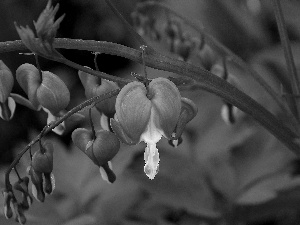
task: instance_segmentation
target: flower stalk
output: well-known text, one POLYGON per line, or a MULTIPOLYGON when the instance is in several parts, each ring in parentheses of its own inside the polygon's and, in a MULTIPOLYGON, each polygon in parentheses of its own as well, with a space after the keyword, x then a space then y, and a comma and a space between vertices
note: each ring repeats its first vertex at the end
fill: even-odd
POLYGON ((120 90, 118 89, 117 89, 102 95, 98 96, 96 96, 85 101, 77 106, 73 108, 57 120, 45 126, 41 133, 32 140, 24 149, 20 151, 5 173, 5 185, 7 190, 11 190, 13 188, 12 187, 9 180, 9 175, 11 171, 16 165, 24 154, 36 143, 44 136, 61 123, 74 114, 88 106, 92 104, 97 103, 114 96, 118 94, 120 90))

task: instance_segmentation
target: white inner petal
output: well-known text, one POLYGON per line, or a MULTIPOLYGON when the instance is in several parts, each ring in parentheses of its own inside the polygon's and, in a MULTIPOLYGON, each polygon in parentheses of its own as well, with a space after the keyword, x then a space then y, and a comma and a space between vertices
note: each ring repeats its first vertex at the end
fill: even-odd
POLYGON ((156 147, 156 143, 161 139, 162 135, 163 132, 155 126, 154 120, 157 115, 152 106, 151 111, 151 113, 149 121, 146 130, 141 136, 141 141, 144 141, 147 145, 146 149, 145 150, 144 157, 145 163, 144 170, 149 179, 154 179, 154 178, 158 171, 159 163, 159 155, 158 150, 156 147))

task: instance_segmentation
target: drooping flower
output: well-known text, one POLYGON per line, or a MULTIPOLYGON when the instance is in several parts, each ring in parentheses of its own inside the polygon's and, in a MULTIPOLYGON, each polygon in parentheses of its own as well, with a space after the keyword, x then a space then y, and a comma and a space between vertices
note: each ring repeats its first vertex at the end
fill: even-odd
POLYGON ((120 143, 118 139, 114 133, 104 130, 99 130, 93 134, 93 132, 84 128, 78 128, 72 132, 72 137, 73 143, 93 161, 99 168, 100 173, 102 178, 109 183, 113 183, 116 179, 116 175, 114 173, 112 169, 112 165, 110 161, 113 159, 118 152, 120 148, 120 143))
MULTIPOLYGON (((156 144, 161 138, 163 136, 168 139, 178 138, 174 132, 178 130, 182 133, 183 129, 178 126, 185 126, 185 123, 181 120, 186 120, 187 116, 180 116, 186 111, 182 109, 182 99, 179 91, 173 82, 165 78, 156 78, 151 81, 147 87, 143 83, 134 81, 124 86, 117 97, 116 104, 116 119, 111 119, 111 125, 113 130, 122 141, 127 144, 132 145, 139 143, 140 141, 144 141, 147 145, 144 156, 145 162, 144 170, 146 174, 152 180, 158 172, 159 160, 159 153, 156 144)), ((196 107, 192 107, 193 111, 196 107)), ((195 116, 197 112, 193 114, 195 116)))

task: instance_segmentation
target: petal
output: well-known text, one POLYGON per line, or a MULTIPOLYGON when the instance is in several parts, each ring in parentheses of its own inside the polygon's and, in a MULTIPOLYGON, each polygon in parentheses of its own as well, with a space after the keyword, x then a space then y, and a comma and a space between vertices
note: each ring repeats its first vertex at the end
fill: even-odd
POLYGON ((16 105, 15 101, 12 99, 14 98, 8 97, 8 99, 3 103, 0 102, 0 117, 4 120, 8 121, 12 119, 13 116, 15 111, 16 105))
POLYGON ((119 122, 114 119, 111 118, 110 123, 111 127, 113 131, 117 136, 122 143, 129 145, 134 145, 138 143, 139 141, 139 139, 138 139, 134 142, 132 139, 127 136, 119 122))
POLYGON ((148 123, 150 116, 151 107, 151 103, 146 95, 147 91, 145 86, 142 83, 134 81, 124 86, 117 97, 116 102, 116 114, 120 124, 125 132, 129 138, 133 140, 133 142, 138 142, 142 133, 143 133, 148 123))
POLYGON ((0 102, 3 103, 6 101, 13 87, 14 83, 14 78, 10 69, 6 66, 2 60, 0 60, 0 102))
POLYGON ((145 162, 144 171, 149 178, 149 179, 153 180, 158 171, 159 163, 159 155, 157 147, 156 149, 156 144, 149 143, 151 144, 147 144, 147 146, 145 150, 144 157, 145 162))
POLYGON ((165 137, 170 138, 174 130, 180 115, 181 107, 181 98, 180 93, 178 89, 173 82, 165 78, 160 77, 151 81, 149 85, 149 91, 148 98, 150 99, 155 110, 158 115, 155 120, 156 126, 163 130, 165 137))
MULTIPOLYGON (((59 135, 62 135, 66 129, 65 122, 64 120, 63 122, 59 124, 59 125, 52 129, 53 132, 59 135)), ((42 108, 48 115, 47 120, 47 124, 51 124, 49 123, 56 121, 59 117, 54 116, 49 110, 43 107, 42 108)))

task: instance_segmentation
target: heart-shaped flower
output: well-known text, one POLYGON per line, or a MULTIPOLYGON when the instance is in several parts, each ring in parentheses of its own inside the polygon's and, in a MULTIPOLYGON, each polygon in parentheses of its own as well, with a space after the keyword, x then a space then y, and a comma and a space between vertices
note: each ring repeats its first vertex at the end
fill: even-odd
POLYGON ((116 120, 111 119, 111 127, 121 140, 127 144, 136 144, 143 140, 147 145, 144 156, 146 164, 145 165, 144 170, 147 176, 151 179, 153 179, 157 173, 159 162, 159 154, 156 145, 163 135, 166 139, 171 139, 181 113, 181 95, 174 83, 167 79, 163 78, 156 78, 151 81, 147 87, 143 83, 134 81, 124 86, 117 97, 116 104, 116 120))
POLYGON ((111 168, 109 161, 113 159, 113 158, 118 152, 120 148, 120 143, 118 139, 114 133, 104 130, 100 130, 96 132, 95 137, 93 137, 93 132, 84 128, 78 128, 72 132, 72 139, 75 145, 89 157, 96 165, 100 167, 100 173, 103 179, 111 183, 115 181, 116 177, 111 168))
MULTIPOLYGON (((34 65, 26 63, 22 65, 17 69, 16 73, 16 77, 18 82, 27 95, 29 100, 35 109, 38 110, 42 107, 41 106, 47 109, 55 116, 62 110, 66 108, 69 103, 70 99, 70 95, 69 91, 67 87, 61 79, 56 75, 48 71, 42 71, 42 78, 39 71, 34 65)), ((28 105, 23 101, 26 106, 28 105)))

